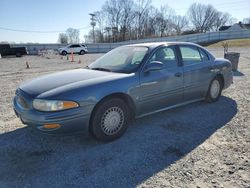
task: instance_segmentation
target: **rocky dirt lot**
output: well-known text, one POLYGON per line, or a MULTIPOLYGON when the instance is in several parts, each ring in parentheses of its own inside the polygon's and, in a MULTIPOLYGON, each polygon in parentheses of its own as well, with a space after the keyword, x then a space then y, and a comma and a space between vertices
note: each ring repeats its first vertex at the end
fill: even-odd
MULTIPOLYGON (((95 141, 89 134, 83 134, 68 136, 51 136, 43 135, 25 126, 16 118, 12 109, 12 100, 16 88, 25 81, 41 75, 63 70, 83 67, 103 54, 90 54, 75 57, 76 62, 72 63, 55 55, 48 55, 44 57, 30 56, 19 58, 0 58, 0 168, 0 187, 103 187, 211 187, 250 187, 250 181, 250 54, 250 48, 236 48, 229 50, 241 53, 239 71, 235 73, 233 86, 223 92, 223 96, 218 102, 211 104, 200 102, 135 120, 122 138, 110 143, 103 143, 95 141), (30 65, 31 69, 26 69, 26 60, 30 65), (76 61, 81 60, 81 65, 76 61)), ((223 48, 212 48, 210 49, 218 58, 223 56, 223 48)))

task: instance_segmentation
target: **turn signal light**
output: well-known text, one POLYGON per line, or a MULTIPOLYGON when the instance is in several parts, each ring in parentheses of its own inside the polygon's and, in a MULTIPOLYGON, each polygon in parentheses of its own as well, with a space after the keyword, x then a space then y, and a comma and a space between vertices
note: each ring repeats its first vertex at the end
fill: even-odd
POLYGON ((42 126, 44 127, 42 128, 49 129, 55 129, 60 127, 60 124, 46 124, 42 126))
POLYGON ((76 103, 71 101, 64 101, 63 104, 63 109, 67 109, 74 108, 80 106, 76 103))

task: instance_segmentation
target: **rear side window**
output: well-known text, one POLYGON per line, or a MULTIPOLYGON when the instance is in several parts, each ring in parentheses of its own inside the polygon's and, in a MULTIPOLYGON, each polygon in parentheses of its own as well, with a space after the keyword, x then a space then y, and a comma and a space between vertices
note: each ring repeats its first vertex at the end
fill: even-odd
POLYGON ((202 61, 209 61, 209 58, 207 54, 203 49, 199 48, 200 55, 202 59, 202 61))
POLYGON ((80 45, 71 45, 70 48, 75 48, 80 47, 80 45))
POLYGON ((182 58, 184 65, 189 65, 199 63, 202 61, 200 54, 200 53, 197 48, 193 47, 185 46, 180 46, 180 50, 181 52, 182 58))

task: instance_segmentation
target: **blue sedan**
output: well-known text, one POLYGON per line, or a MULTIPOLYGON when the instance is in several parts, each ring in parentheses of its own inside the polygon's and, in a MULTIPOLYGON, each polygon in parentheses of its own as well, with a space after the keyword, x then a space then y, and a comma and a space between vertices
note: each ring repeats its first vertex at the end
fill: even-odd
POLYGON ((231 63, 225 59, 217 59, 203 47, 192 43, 171 42, 167 43, 150 43, 129 45, 116 48, 112 50, 85 68, 65 71, 40 77, 23 84, 16 90, 16 94, 14 98, 14 108, 16 115, 20 118, 22 122, 39 130, 46 133, 65 133, 79 131, 89 131, 96 139, 104 141, 111 141, 123 135, 126 130, 131 119, 151 114, 190 103, 197 101, 205 100, 208 102, 214 102, 218 100, 223 89, 229 87, 233 80, 231 63))

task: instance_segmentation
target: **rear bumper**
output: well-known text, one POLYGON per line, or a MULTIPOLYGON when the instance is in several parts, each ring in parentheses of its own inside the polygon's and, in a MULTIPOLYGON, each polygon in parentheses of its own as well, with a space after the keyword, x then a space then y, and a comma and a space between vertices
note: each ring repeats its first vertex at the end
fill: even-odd
POLYGON ((55 112, 41 112, 33 109, 24 109, 19 105, 17 101, 17 97, 15 97, 14 100, 14 110, 17 116, 22 122, 22 123, 32 127, 42 132, 50 134, 62 134, 73 133, 77 132, 88 131, 90 115, 91 114, 87 111, 92 107, 78 107, 78 108, 61 111, 55 112), (57 124, 61 125, 57 128, 44 128, 44 125, 48 125, 49 124, 57 124))

